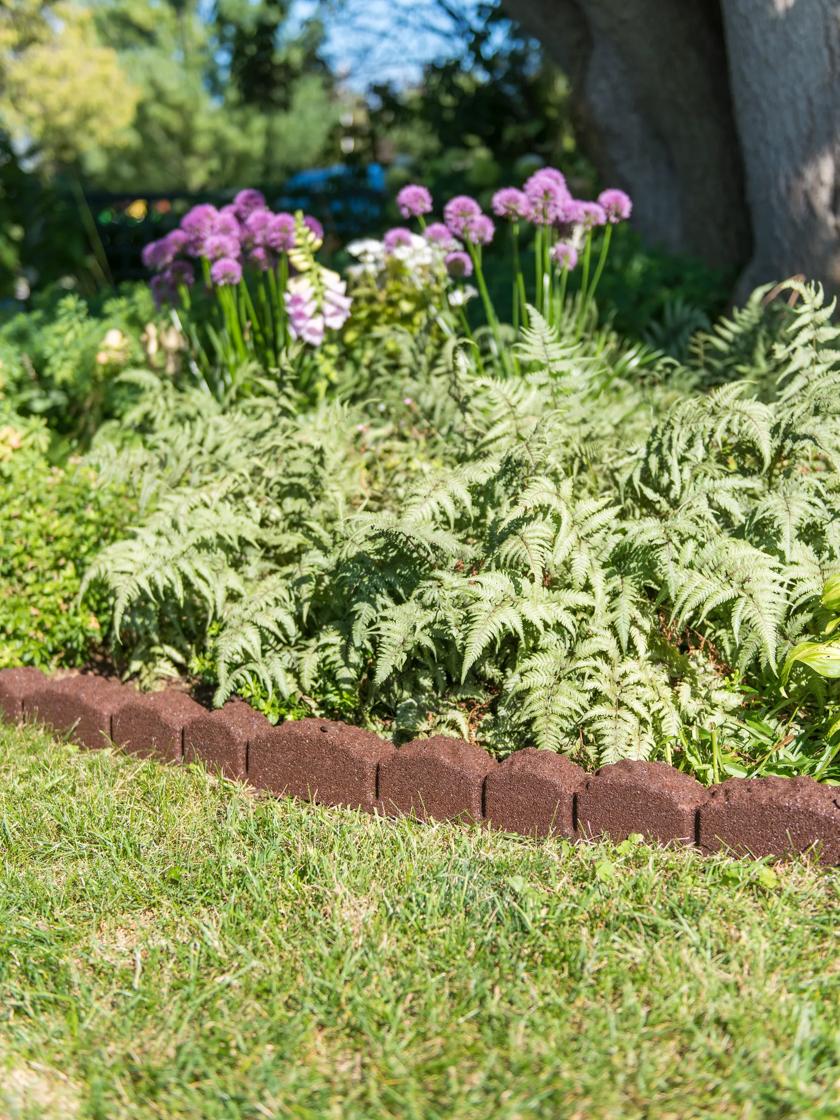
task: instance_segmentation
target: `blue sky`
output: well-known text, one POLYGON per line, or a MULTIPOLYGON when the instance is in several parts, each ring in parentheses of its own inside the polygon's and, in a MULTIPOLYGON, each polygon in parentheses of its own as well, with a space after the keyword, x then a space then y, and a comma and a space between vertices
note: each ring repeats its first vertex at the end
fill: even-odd
MULTIPOLYGON (((459 37, 455 24, 433 0, 346 0, 327 16, 328 39, 327 54, 336 69, 347 75, 346 80, 353 87, 363 89, 375 82, 387 81, 402 86, 410 84, 419 77, 423 64, 438 57, 456 55, 459 37)), ((297 15, 301 20, 319 11, 323 14, 325 5, 317 0, 299 0, 297 15)), ((469 14, 476 8, 478 0, 460 0, 451 7, 469 14)))

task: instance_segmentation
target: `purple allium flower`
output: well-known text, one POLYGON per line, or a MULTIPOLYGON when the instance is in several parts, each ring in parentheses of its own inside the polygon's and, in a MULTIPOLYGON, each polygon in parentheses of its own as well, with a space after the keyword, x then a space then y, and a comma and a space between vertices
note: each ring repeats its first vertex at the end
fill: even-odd
POLYGON ((451 233, 457 236, 462 236, 465 225, 469 220, 481 214, 481 209, 477 201, 471 197, 462 195, 453 198, 447 202, 444 208, 444 220, 451 233))
POLYGON ((605 225, 607 221, 607 214, 603 207, 598 202, 574 200, 575 208, 575 216, 573 220, 588 230, 605 225))
POLYGON ((445 258, 445 264, 450 276, 465 278, 471 276, 473 271, 473 264, 471 258, 466 252, 460 251, 455 251, 447 254, 445 258))
POLYGON ((247 244, 254 247, 263 246, 267 244, 268 231, 272 216, 272 212, 263 207, 252 210, 244 222, 244 239, 247 244))
POLYGON ((218 286, 238 285, 242 278, 242 269, 238 260, 230 257, 224 257, 215 261, 211 269, 211 281, 218 286))
POLYGON ((263 246, 258 245, 251 249, 248 256, 248 261, 261 271, 269 271, 273 269, 277 263, 276 255, 269 249, 263 246))
POLYGON ((148 269, 156 271, 166 266, 170 259, 165 237, 160 239, 150 242, 144 246, 141 255, 141 259, 144 267, 148 269))
POLYGON ((240 244, 238 238, 222 233, 213 233, 203 239, 198 254, 212 261, 216 261, 226 258, 238 258, 240 251, 240 244))
POLYGON ((265 244, 276 252, 287 252, 293 248, 295 243, 296 229, 294 216, 289 213, 284 212, 270 215, 265 235, 265 244))
POLYGON ((180 224, 182 231, 189 235, 188 252, 198 253, 201 243, 205 237, 215 230, 215 226, 219 216, 218 210, 210 204, 199 204, 188 211, 182 219, 180 224))
POLYGON ((319 241, 323 241, 324 235, 324 230, 322 224, 314 217, 310 215, 305 215, 303 218, 303 223, 315 236, 319 241))
POLYGON ((513 187, 507 187, 501 189, 494 194, 491 203, 493 212, 498 216, 513 221, 528 216, 529 208, 528 198, 523 191, 513 187))
POLYGON ((151 269, 158 270, 171 264, 182 250, 186 249, 189 243, 189 237, 182 229, 176 229, 171 231, 159 240, 151 242, 144 247, 141 255, 144 266, 151 269))
POLYGON ((220 212, 213 227, 213 233, 227 236, 238 240, 242 232, 242 226, 236 215, 227 208, 220 212))
POLYGON ((524 184, 524 191, 529 203, 529 217, 535 224, 548 225, 563 219, 564 209, 571 197, 562 174, 554 168, 543 168, 532 175, 524 184))
POLYGON ((460 244, 457 239, 453 236, 450 230, 444 223, 438 222, 430 224, 424 231, 423 235, 426 240, 449 250, 454 250, 459 248, 460 244))
POLYGON ((599 195, 598 202, 603 208, 610 223, 615 223, 629 219, 632 212, 632 202, 629 196, 623 191, 619 189, 606 189, 599 195))
POLYGON ((150 283, 151 290, 156 307, 159 309, 165 304, 174 304, 177 300, 177 292, 169 276, 165 273, 158 273, 151 278, 150 283))
POLYGON ((564 269, 573 270, 576 266, 578 262, 578 254, 577 250, 571 243, 565 242, 558 242, 553 247, 551 251, 551 258, 558 266, 564 269))
POLYGON ((546 166, 537 170, 531 178, 540 177, 547 179, 554 182, 562 189, 568 192, 567 182, 565 177, 560 170, 550 166, 546 166))
POLYGON ((259 191, 255 189, 244 189, 237 194, 234 199, 233 206, 236 215, 243 223, 255 209, 265 208, 266 202, 264 195, 259 191))
POLYGON ((182 285, 189 287, 195 283, 195 272, 193 267, 188 261, 175 259, 167 271, 167 275, 170 280, 175 286, 182 285))
POLYGON ((463 233, 464 240, 474 245, 486 245, 492 241, 495 231, 495 227, 491 218, 484 214, 479 214, 467 221, 464 226, 463 233))
POLYGON ((421 185, 412 184, 404 187, 398 192, 396 200, 401 216, 405 218, 420 216, 431 212, 433 206, 432 197, 428 189, 421 185))
POLYGON ((394 227, 386 232, 383 239, 383 244, 386 252, 390 253, 400 246, 411 246, 412 242, 412 234, 410 230, 404 227, 394 227))

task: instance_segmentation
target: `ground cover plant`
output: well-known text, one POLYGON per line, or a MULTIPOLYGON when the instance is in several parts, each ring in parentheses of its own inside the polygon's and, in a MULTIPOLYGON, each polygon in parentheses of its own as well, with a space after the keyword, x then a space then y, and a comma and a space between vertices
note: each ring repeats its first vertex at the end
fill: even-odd
POLYGON ((526 744, 566 752, 590 767, 627 757, 666 759, 710 783, 729 775, 806 773, 827 781, 840 779, 837 682, 790 653, 821 634, 820 598, 838 569, 838 333, 821 289, 798 282, 759 293, 729 318, 699 330, 687 315, 672 352, 625 339, 598 316, 597 297, 615 228, 632 210, 626 194, 607 190, 595 202, 573 199, 560 172, 546 167, 488 200, 500 227, 470 196, 457 195, 438 209, 425 186, 407 186, 396 200, 406 225, 351 244, 344 277, 319 261, 320 227, 307 215, 274 214, 256 191, 242 191, 227 208, 199 207, 146 253, 160 310, 156 332, 175 332, 166 360, 113 370, 114 407, 93 438, 86 462, 103 486, 126 494, 132 526, 87 565, 82 603, 109 602, 101 618, 117 667, 149 684, 167 674, 187 674, 212 689, 218 702, 237 692, 276 718, 318 714, 366 724, 398 740, 442 731, 476 739, 500 756, 526 744), (487 271, 500 240, 513 267, 502 301, 494 301, 487 271))
POLYGON ((58 744, 35 729, 0 728, 0 804, 4 856, 0 873, 0 1113, 16 1120, 296 1116, 530 1117, 561 1114, 624 1118, 648 1116, 835 1116, 837 971, 825 966, 835 944, 836 879, 799 860, 777 866, 647 848, 644 844, 533 843, 480 830, 381 820, 358 813, 256 798, 191 766, 171 768, 58 744))
POLYGON ((0 399, 0 655, 0 668, 30 665, 45 668, 87 665, 93 656, 107 647, 107 601, 100 592, 83 604, 78 596, 85 568, 104 544, 126 530, 133 513, 133 502, 127 491, 103 485, 92 467, 75 457, 58 466, 49 460, 50 435, 43 423, 7 410, 0 399))

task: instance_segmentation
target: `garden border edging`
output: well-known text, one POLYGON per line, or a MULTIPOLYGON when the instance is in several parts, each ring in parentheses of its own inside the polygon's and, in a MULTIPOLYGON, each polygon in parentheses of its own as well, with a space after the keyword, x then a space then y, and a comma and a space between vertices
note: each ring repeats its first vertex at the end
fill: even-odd
POLYGON ((52 679, 33 667, 0 670, 0 715, 12 722, 40 722, 90 749, 113 745, 128 752, 169 762, 200 761, 211 770, 277 796, 289 795, 323 804, 346 806, 384 815, 413 815, 421 819, 467 819, 515 834, 585 839, 603 836, 619 841, 636 832, 658 843, 688 845, 706 853, 727 850, 736 855, 781 856, 813 850, 823 863, 840 866, 840 789, 823 785, 808 777, 731 779, 710 788, 665 763, 622 760, 589 774, 563 756, 530 748, 516 751, 500 763, 475 744, 440 736, 396 747, 371 732, 339 722, 312 718, 273 725, 241 700, 230 701, 221 709, 209 710, 178 690, 144 693, 112 679, 85 673, 52 679))

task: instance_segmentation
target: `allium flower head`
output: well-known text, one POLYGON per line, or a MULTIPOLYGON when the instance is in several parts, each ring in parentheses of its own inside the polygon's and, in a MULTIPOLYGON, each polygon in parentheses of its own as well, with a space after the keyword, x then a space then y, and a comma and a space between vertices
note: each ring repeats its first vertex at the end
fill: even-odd
POLYGON ((165 238, 150 242, 144 246, 141 255, 141 259, 144 267, 148 269, 156 271, 166 266, 169 262, 169 255, 166 243, 165 238))
MULTIPOLYGON (((183 260, 175 260, 169 267, 160 272, 151 279, 150 285, 155 303, 158 308, 165 304, 177 305, 179 301, 178 287, 182 285, 189 287, 195 283, 195 273, 190 263, 183 260)), ((108 342, 107 334, 104 342, 108 342)))
POLYGON ((524 192, 514 187, 507 187, 499 190, 493 196, 491 205, 494 214, 512 221, 527 217, 529 210, 529 204, 528 199, 524 192))
POLYGON ((259 190, 253 189, 244 189, 237 194, 234 199, 233 206, 236 215, 240 220, 244 222, 254 210, 260 209, 266 207, 266 200, 263 194, 259 190))
POLYGON ((560 170, 550 166, 546 166, 537 170, 530 178, 540 177, 552 181, 560 187, 564 191, 568 192, 568 188, 566 178, 560 170))
POLYGON ((203 240, 199 251, 200 255, 212 261, 218 261, 224 258, 238 258, 240 251, 240 244, 238 239, 223 233, 212 233, 203 240))
POLYGON ((403 218, 417 217, 431 212, 433 206, 431 194, 427 188, 421 185, 411 184, 402 188, 397 195, 397 206, 403 218))
POLYGON ((266 207, 253 209, 244 221, 244 239, 247 244, 254 247, 264 247, 267 243, 268 231, 273 214, 266 207))
POLYGON ((629 196, 623 191, 619 189, 607 189, 599 195, 598 202, 603 208, 610 223, 616 223, 629 219, 632 212, 632 202, 629 196))
POLYGON ((322 224, 314 217, 310 215, 305 215, 303 219, 303 223, 315 236, 319 241, 323 241, 324 235, 324 230, 322 224))
POLYGON ((213 233, 218 234, 222 234, 232 238, 239 239, 242 232, 242 225, 234 213, 228 207, 219 212, 218 216, 213 226, 213 233))
POLYGON ((588 230, 605 225, 607 221, 607 215, 605 209, 598 202, 574 200, 575 216, 573 220, 588 230))
POLYGON ((213 264, 211 270, 211 281, 218 286, 228 286, 238 284, 242 278, 242 269, 238 260, 230 257, 222 257, 213 264))
POLYGON ((156 308, 160 309, 164 304, 174 304, 177 300, 177 291, 170 278, 164 271, 155 275, 151 278, 150 286, 156 308))
POLYGON ((154 241, 145 246, 141 255, 144 266, 151 269, 158 270, 171 264, 179 254, 187 249, 190 240, 188 234, 179 228, 171 231, 158 241, 154 241))
POLYGON ((447 202, 444 208, 444 220, 451 233, 457 236, 462 236, 465 224, 470 220, 481 214, 481 209, 477 201, 469 196, 462 195, 453 198, 447 202))
POLYGON ((423 237, 429 242, 450 250, 454 250, 460 247, 460 243, 453 235, 448 226, 441 222, 437 222, 429 225, 423 232, 423 237))
POLYGON ((551 258, 559 267, 570 271, 574 269, 578 262, 578 253, 576 248, 571 244, 567 242, 557 242, 551 250, 551 258))
POLYGON ((180 224, 182 230, 189 234, 197 233, 202 234, 209 232, 214 227, 219 216, 219 212, 216 207, 210 204, 200 204, 191 208, 183 217, 180 224))
POLYGON ((265 234, 265 244, 277 252, 287 252, 293 248, 295 244, 296 231, 294 215, 283 212, 270 215, 265 234))
POLYGON ((456 251, 447 254, 445 258, 446 267, 450 275, 457 277, 468 277, 472 275, 473 269, 473 263, 468 253, 461 251, 456 251))
POLYGON ((494 223, 490 217, 480 213, 465 223, 462 235, 465 241, 475 245, 487 245, 492 241, 495 231, 494 223))
POLYGON ((543 168, 532 175, 524 184, 524 193, 528 199, 529 207, 528 217, 536 224, 547 225, 563 220, 564 209, 570 200, 570 194, 561 173, 555 169, 543 168))
POLYGON ((383 242, 386 252, 390 253, 400 246, 410 246, 412 243, 412 234, 410 230, 404 227, 394 227, 386 232, 383 239, 383 242))
POLYGON ((261 245, 257 245, 248 253, 248 261, 260 271, 270 271, 276 266, 277 260, 276 255, 268 248, 261 245))
POLYGON ((167 270, 167 274, 170 280, 175 286, 182 285, 189 287, 195 283, 195 272, 193 267, 188 261, 182 260, 175 260, 167 270))

